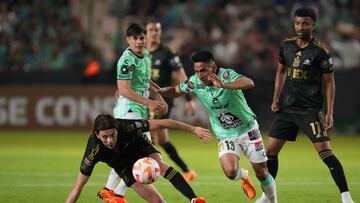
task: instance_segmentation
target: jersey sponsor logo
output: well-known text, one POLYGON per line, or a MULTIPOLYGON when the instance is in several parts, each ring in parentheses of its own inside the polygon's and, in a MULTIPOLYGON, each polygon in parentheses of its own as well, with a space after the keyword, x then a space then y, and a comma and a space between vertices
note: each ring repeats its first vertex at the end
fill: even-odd
POLYGON ((261 140, 255 143, 255 149, 256 151, 260 151, 264 149, 263 141, 261 140))
POLYGON ((231 113, 229 112, 219 112, 218 115, 217 115, 222 127, 225 129, 236 128, 237 128, 243 124, 243 122, 237 117, 231 113))
POLYGON ((302 63, 305 65, 311 65, 311 63, 309 59, 307 59, 302 63))
POLYGON ((295 79, 305 79, 309 78, 307 77, 308 71, 306 70, 299 69, 295 68, 291 69, 293 68, 288 68, 287 72, 287 76, 290 78, 295 79))
POLYGON ((156 59, 154 63, 154 66, 161 66, 161 60, 160 59, 156 59))
POLYGON ((260 134, 259 130, 255 129, 249 132, 248 133, 249 139, 251 140, 255 140, 260 138, 261 137, 260 134))
POLYGON ((224 80, 225 79, 228 79, 230 75, 229 71, 226 71, 223 75, 224 80))

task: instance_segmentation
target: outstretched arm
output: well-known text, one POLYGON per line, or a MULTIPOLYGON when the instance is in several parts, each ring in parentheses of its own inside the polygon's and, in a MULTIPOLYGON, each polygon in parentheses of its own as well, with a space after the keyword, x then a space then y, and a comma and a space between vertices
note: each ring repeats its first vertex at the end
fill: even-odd
POLYGON ((238 78, 234 81, 225 83, 219 79, 219 78, 216 74, 212 74, 209 78, 210 81, 217 87, 227 89, 239 89, 244 90, 253 88, 255 86, 253 81, 249 78, 245 76, 242 76, 238 78))
POLYGON ((88 180, 89 178, 90 177, 83 175, 80 171, 74 186, 69 194, 67 198, 66 203, 72 203, 76 202, 76 201, 80 195, 82 189, 88 180))
POLYGON ((149 120, 149 130, 156 130, 166 128, 181 130, 191 133, 195 134, 199 139, 205 143, 211 142, 212 138, 210 131, 201 127, 194 126, 178 121, 176 121, 172 119, 155 119, 153 120, 149 120))
POLYGON ((183 94, 180 90, 178 85, 175 86, 163 87, 162 88, 157 85, 157 84, 150 80, 149 82, 151 86, 151 88, 155 91, 159 93, 164 97, 169 98, 171 98, 179 96, 183 94))

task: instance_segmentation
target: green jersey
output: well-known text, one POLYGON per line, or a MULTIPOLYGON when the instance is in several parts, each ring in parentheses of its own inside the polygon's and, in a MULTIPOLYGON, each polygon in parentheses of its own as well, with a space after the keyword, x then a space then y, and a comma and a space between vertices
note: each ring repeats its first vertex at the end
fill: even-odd
MULTIPOLYGON (((180 90, 184 93, 193 93, 197 95, 207 111, 210 118, 212 128, 218 140, 231 137, 239 136, 252 128, 255 123, 255 115, 249 107, 241 90, 219 88, 214 86, 204 86, 199 78, 195 74, 186 81, 179 85, 180 90)), ((219 68, 217 74, 221 81, 225 83, 229 82, 233 82, 238 78, 242 76, 231 69, 227 69, 219 68)))
MULTIPOLYGON (((144 49, 144 54, 142 58, 138 56, 129 48, 127 48, 122 55, 119 60, 117 64, 117 80, 131 80, 130 88, 138 94, 148 99, 150 90, 150 85, 148 81, 151 77, 151 62, 150 55, 147 49, 144 49)), ((142 118, 148 118, 148 108, 144 105, 128 99, 126 97, 120 96, 117 100, 115 104, 114 117, 119 118, 123 117, 129 112, 133 112, 137 114, 142 118)))

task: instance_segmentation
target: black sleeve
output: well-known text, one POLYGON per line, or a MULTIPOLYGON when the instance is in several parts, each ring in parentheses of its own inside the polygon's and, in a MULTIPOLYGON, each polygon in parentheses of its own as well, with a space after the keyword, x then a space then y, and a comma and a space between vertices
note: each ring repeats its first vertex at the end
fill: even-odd
POLYGON ((86 149, 80 166, 80 172, 84 175, 89 176, 91 175, 95 165, 99 160, 99 156, 100 144, 97 140, 97 139, 91 136, 88 141, 86 149))
POLYGON ((284 43, 281 43, 279 47, 279 63, 285 65, 286 65, 286 61, 284 55, 284 49, 283 51, 284 47, 284 43))
POLYGON ((321 68, 321 72, 324 73, 329 73, 334 72, 334 70, 332 58, 326 51, 322 50, 321 50, 319 54, 318 54, 316 58, 316 62, 317 62, 319 67, 321 68))
POLYGON ((122 131, 128 134, 137 134, 150 131, 149 130, 149 124, 147 120, 139 119, 134 120, 132 119, 117 119, 120 125, 121 131, 122 131))

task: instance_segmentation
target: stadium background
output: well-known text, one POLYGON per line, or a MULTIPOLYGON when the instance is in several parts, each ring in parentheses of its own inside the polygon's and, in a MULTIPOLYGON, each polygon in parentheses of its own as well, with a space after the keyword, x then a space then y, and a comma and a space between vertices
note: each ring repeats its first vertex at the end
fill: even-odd
MULTIPOLYGON (((277 49, 281 40, 293 34, 292 14, 296 8, 306 5, 315 9, 319 15, 315 36, 323 42, 331 49, 335 62, 336 96, 334 115, 335 127, 333 134, 340 158, 346 159, 344 164, 350 184, 359 193, 358 150, 360 127, 360 95, 358 89, 360 85, 360 29, 360 1, 354 0, 264 0, 260 1, 242 0, 171 0, 167 1, 155 0, 100 0, 2 0, 0 4, 0 166, 0 202, 15 202, 10 199, 19 194, 26 196, 14 199, 32 203, 39 196, 38 189, 42 186, 37 181, 42 178, 52 180, 52 176, 56 182, 44 183, 48 195, 37 201, 43 203, 47 199, 52 199, 56 202, 63 201, 73 182, 89 128, 94 117, 100 113, 111 113, 114 100, 116 62, 126 46, 124 32, 129 22, 144 22, 150 18, 157 19, 163 26, 163 41, 178 52, 188 75, 193 74, 192 65, 189 59, 190 54, 196 50, 207 49, 214 52, 218 65, 231 68, 252 78, 257 88, 245 92, 249 104, 256 113, 265 137, 273 115, 270 110, 277 57, 277 49), (61 183, 62 177, 68 178, 68 183, 61 183), (53 190, 58 187, 62 188, 54 195, 53 190), (23 193, 16 193, 19 188, 23 193), (8 188, 13 192, 7 193, 8 188)), ((207 148, 216 163, 216 146, 212 144, 206 148, 195 144, 195 148, 204 150, 195 150, 189 146, 179 149, 199 171, 223 180, 220 169, 216 168, 215 172, 200 167, 192 158, 194 153, 207 153, 207 148)), ((184 115, 182 98, 178 98, 172 117, 178 120, 209 126, 207 115, 195 98, 198 109, 196 116, 188 117, 184 115)), ((310 154, 311 146, 301 137, 299 147, 287 154, 298 152, 307 154, 309 162, 317 157, 313 150, 310 154)), ((90 187, 89 196, 93 196, 105 180, 107 173, 106 167, 100 167, 99 171, 105 171, 90 187)), ((173 139, 187 146, 192 138, 182 138, 180 133, 175 133, 173 139)), ((318 167, 328 175, 326 186, 333 187, 330 177, 319 161, 317 165, 308 167, 318 167)), ((327 190, 328 194, 336 194, 336 190, 332 188, 327 190)), ((321 202, 336 202, 332 197, 321 202)), ((304 194, 310 194, 311 190, 307 187, 304 194)), ((299 167, 309 164, 305 162, 299 163, 299 167)), ((92 201, 97 197, 93 197, 83 202, 92 201)), ((299 199, 292 202, 309 202, 299 199)), ((201 182, 194 186, 201 189, 201 182)), ((299 174, 304 172, 299 169, 299 174)), ((359 196, 354 200, 360 200, 359 196)))

